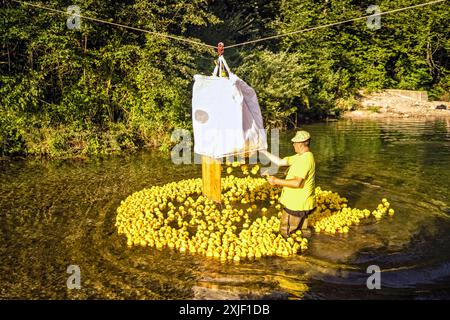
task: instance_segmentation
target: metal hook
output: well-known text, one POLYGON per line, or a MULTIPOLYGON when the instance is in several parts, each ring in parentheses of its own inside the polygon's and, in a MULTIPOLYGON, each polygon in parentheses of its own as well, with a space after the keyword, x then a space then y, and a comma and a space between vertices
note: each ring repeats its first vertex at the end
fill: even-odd
POLYGON ((223 54, 224 50, 224 44, 223 42, 219 42, 217 46, 217 51, 219 56, 221 56, 223 54))

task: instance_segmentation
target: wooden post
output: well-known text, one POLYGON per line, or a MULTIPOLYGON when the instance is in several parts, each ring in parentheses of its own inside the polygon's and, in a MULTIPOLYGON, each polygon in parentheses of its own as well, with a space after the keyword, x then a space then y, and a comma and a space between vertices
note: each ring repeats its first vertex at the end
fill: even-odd
POLYGON ((208 198, 219 203, 221 202, 221 164, 220 160, 216 159, 206 156, 202 156, 202 173, 203 191, 203 195, 208 198))

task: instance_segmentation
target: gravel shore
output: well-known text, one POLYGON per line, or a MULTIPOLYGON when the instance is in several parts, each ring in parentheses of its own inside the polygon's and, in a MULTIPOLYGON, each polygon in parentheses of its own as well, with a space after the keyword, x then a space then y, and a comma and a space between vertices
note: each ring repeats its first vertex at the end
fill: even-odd
POLYGON ((359 106, 357 110, 347 112, 342 116, 345 118, 421 118, 436 117, 434 118, 450 117, 450 102, 444 101, 428 101, 427 96, 418 98, 412 93, 419 93, 413 90, 409 96, 407 91, 385 90, 387 91, 378 92, 367 95, 363 94, 358 98, 359 106))

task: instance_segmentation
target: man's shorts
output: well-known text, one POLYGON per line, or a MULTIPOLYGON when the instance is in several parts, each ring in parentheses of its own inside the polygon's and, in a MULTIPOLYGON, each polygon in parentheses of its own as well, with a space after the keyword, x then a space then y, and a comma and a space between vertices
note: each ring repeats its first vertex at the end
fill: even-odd
POLYGON ((281 217, 280 230, 281 235, 285 238, 289 237, 290 234, 294 232, 300 227, 302 227, 304 222, 308 215, 309 215, 316 209, 314 208, 310 210, 302 211, 294 211, 286 208, 285 207, 281 217))
POLYGON ((314 208, 310 210, 301 211, 297 211, 291 210, 285 207, 284 209, 288 214, 301 218, 306 217, 312 213, 316 208, 314 208))

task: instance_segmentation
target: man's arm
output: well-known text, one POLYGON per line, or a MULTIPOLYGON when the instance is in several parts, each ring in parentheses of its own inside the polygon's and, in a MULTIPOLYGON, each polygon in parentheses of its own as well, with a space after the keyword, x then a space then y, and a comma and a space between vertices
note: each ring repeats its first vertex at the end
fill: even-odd
POLYGON ((272 154, 266 150, 259 151, 267 157, 267 158, 278 166, 288 166, 288 162, 287 161, 276 156, 272 154))
POLYGON ((269 176, 268 178, 268 182, 272 185, 277 185, 285 187, 295 188, 299 188, 303 187, 303 185, 304 179, 300 177, 295 177, 292 179, 281 179, 273 176, 269 176))

